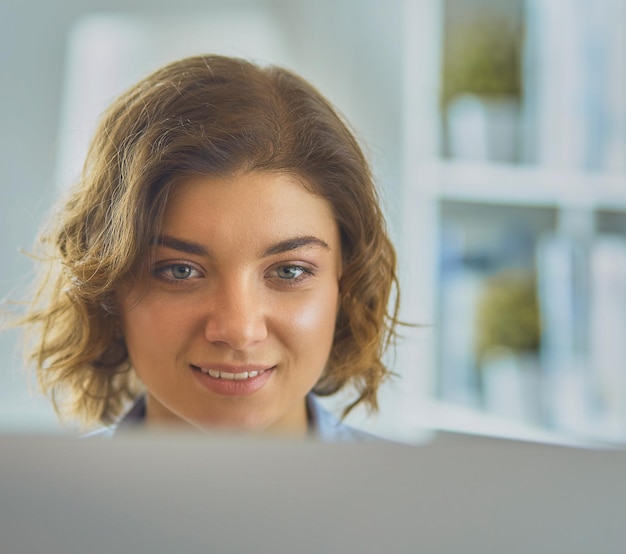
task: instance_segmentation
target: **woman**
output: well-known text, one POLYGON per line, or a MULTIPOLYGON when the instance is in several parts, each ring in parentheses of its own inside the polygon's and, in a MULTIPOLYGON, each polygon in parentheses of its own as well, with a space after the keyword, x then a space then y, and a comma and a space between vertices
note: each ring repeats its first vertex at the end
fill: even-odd
POLYGON ((31 353, 43 391, 50 395, 58 412, 90 424, 114 424, 134 400, 134 405, 121 421, 148 426, 174 423, 201 429, 263 431, 301 435, 309 433, 328 439, 356 437, 317 406, 316 395, 329 395, 352 384, 358 393, 344 414, 361 402, 375 410, 377 389, 389 373, 380 358, 394 336, 398 296, 388 309, 390 296, 397 284, 395 252, 389 240, 368 165, 356 141, 329 103, 308 83, 282 68, 259 67, 243 60, 205 55, 175 62, 148 76, 120 97, 104 115, 88 153, 82 177, 44 235, 48 267, 26 321, 36 337, 31 353))

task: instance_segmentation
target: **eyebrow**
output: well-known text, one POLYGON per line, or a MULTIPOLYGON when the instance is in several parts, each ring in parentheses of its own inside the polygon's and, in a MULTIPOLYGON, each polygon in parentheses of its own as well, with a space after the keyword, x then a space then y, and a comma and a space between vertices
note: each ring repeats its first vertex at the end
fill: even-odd
POLYGON ((263 252, 263 257, 266 257, 294 250, 305 247, 320 247, 327 250, 331 250, 326 242, 314 236, 303 236, 301 237, 297 237, 285 240, 271 246, 263 252))
MULTIPOLYGON (((287 239, 273 245, 268 248, 263 252, 262 257, 267 257, 299 249, 305 247, 319 247, 330 251, 330 248, 326 242, 319 238, 314 236, 301 236, 287 239)), ((151 242, 152 246, 165 247, 185 253, 200 256, 210 256, 212 252, 203 245, 197 242, 180 239, 166 235, 162 235, 154 238, 151 242)))
POLYGON ((185 253, 200 256, 206 256, 210 254, 209 250, 201 244, 196 242, 179 239, 170 236, 165 235, 154 238, 151 242, 152 246, 165 247, 185 253))

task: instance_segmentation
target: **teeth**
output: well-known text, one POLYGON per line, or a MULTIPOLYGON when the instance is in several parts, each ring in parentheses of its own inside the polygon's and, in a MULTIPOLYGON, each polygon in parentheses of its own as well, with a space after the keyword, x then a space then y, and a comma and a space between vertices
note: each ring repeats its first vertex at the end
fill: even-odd
POLYGON ((211 369, 207 369, 199 368, 202 373, 207 374, 214 378, 218 378, 228 380, 244 380, 255 377, 264 373, 265 370, 245 372, 232 373, 228 372, 221 372, 217 370, 211 369))

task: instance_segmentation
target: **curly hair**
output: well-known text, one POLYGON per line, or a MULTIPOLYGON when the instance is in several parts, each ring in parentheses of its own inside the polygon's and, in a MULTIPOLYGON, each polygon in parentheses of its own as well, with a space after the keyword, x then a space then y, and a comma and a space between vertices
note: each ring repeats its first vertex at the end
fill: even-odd
POLYGON ((119 309, 115 298, 121 284, 137 271, 159 229, 169 193, 179 177, 189 175, 227 175, 240 171, 282 171, 301 176, 313 193, 329 201, 340 231, 344 268, 339 284, 340 304, 332 348, 327 365, 313 391, 319 395, 330 395, 352 383, 359 395, 344 411, 344 416, 360 402, 377 411, 377 389, 390 372, 380 358, 395 337, 398 307, 398 288, 395 251, 389 239, 369 166, 352 132, 327 100, 305 80, 281 67, 262 67, 241 59, 218 56, 199 56, 176 61, 149 75, 119 97, 104 114, 90 146, 82 175, 39 238, 44 249, 45 270, 24 323, 35 336, 28 349, 42 391, 50 396, 58 413, 90 424, 114 422, 142 387, 135 376, 119 327, 119 309))

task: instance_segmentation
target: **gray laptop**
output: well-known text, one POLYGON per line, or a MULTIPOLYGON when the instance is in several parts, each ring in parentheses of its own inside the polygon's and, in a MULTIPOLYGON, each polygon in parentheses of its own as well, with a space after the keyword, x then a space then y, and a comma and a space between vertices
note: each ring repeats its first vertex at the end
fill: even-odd
POLYGON ((329 444, 236 438, 206 438, 166 435, 130 435, 113 440, 75 440, 59 438, 5 437, 0 439, 0 554, 214 553, 547 553, 626 553, 626 451, 584 449, 442 433, 426 444, 414 446, 385 443, 329 444))

